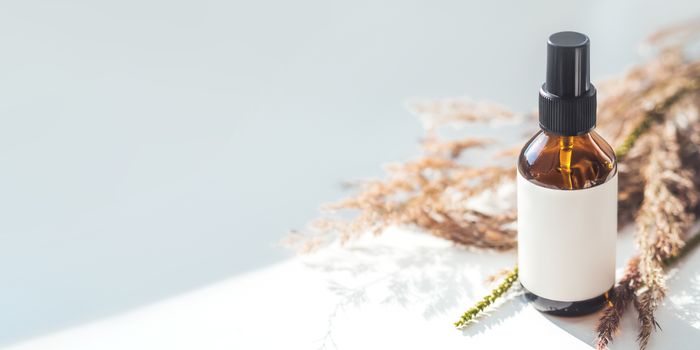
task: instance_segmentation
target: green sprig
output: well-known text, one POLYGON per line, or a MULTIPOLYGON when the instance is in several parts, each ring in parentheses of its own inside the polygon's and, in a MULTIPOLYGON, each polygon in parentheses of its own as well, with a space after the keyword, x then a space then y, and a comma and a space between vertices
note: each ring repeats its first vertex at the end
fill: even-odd
POLYGON ((642 120, 625 138, 615 153, 619 161, 626 156, 632 148, 636 142, 654 123, 663 119, 663 116, 668 110, 672 106, 679 100, 692 91, 697 88, 697 84, 691 83, 677 91, 677 92, 670 96, 660 104, 651 110, 647 112, 642 120))
POLYGON ((487 307, 496 301, 500 297, 510 289, 518 277, 518 269, 517 265, 496 288, 492 290, 490 294, 486 296, 474 306, 464 313, 458 321, 453 324, 458 328, 465 326, 483 311, 487 307))
POLYGON ((625 157, 639 138, 642 135, 651 127, 653 123, 657 118, 657 113, 648 113, 646 116, 624 140, 622 144, 615 152, 618 159, 619 160, 625 157))

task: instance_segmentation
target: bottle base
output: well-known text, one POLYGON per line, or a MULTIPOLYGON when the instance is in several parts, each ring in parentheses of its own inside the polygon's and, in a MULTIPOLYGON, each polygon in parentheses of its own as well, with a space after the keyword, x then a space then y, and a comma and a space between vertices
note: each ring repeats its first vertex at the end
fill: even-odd
POLYGON ((596 312, 605 306, 609 301, 609 295, 613 292, 613 288, 604 293, 599 296, 586 300, 570 302, 557 301, 544 298, 529 291, 523 286, 521 285, 524 291, 524 297, 533 305, 536 310, 550 315, 559 316, 571 317, 587 315, 596 312))

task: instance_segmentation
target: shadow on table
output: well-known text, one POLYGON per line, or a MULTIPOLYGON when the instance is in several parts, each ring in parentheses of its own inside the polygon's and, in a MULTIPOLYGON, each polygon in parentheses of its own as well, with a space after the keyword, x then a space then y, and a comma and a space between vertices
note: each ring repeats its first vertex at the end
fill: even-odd
POLYGON ((363 301, 385 304, 398 305, 404 308, 420 311, 424 318, 429 319, 451 313, 463 306, 464 300, 476 300, 482 293, 475 293, 475 286, 483 286, 486 277, 504 267, 512 265, 514 257, 510 254, 471 251, 424 234, 409 232, 404 230, 400 232, 389 232, 378 238, 370 238, 369 242, 363 242, 308 258, 304 265, 321 273, 332 293, 338 296, 341 304, 356 299, 358 295, 372 294, 372 299, 363 301))
MULTIPOLYGON (((420 312, 427 319, 457 317, 490 288, 484 286, 484 279, 499 268, 512 266, 514 255, 506 253, 477 252, 459 248, 426 235, 403 232, 387 233, 385 237, 371 238, 371 242, 355 244, 307 259, 306 266, 321 273, 321 277, 327 281, 329 290, 339 298, 338 311, 348 306, 361 308, 369 304, 383 304, 396 305, 420 312)), ((678 269, 670 271, 669 288, 670 292, 663 307, 657 312, 657 318, 663 329, 656 332, 650 341, 649 349, 663 343, 663 348, 682 349, 696 348, 700 339, 700 307, 700 275, 694 267, 700 265, 700 254, 695 254, 679 264, 678 269)), ((528 306, 520 291, 515 291, 508 298, 490 307, 485 314, 478 318, 463 331, 464 337, 490 331, 523 311, 528 306)), ((582 317, 566 318, 542 315, 545 319, 593 348, 596 334, 595 327, 600 313, 582 317)), ((638 329, 635 312, 631 307, 623 319, 620 331, 610 348, 638 348, 636 341, 638 329)), ((333 312, 329 320, 330 325, 337 314, 333 312)))
MULTIPOLYGON (((650 339, 648 348, 653 349, 657 348, 672 349, 696 349, 700 341, 700 331, 685 320, 681 319, 671 311, 663 309, 657 312, 657 319, 662 328, 653 333, 650 339)), ((595 328, 601 312, 591 315, 573 318, 568 318, 545 315, 547 319, 557 326, 594 348, 596 335, 595 328)), ((610 346, 611 349, 629 349, 637 348, 636 338, 639 328, 636 320, 637 315, 630 306, 621 325, 621 329, 610 346)))
MULTIPOLYGON (((652 334, 647 348, 654 349, 658 348, 671 349, 697 349, 700 342, 700 271, 700 254, 695 253, 670 270, 670 277, 668 281, 669 293, 663 304, 656 313, 656 319, 662 327, 652 334)), ((602 312, 582 317, 568 318, 543 315, 551 322, 592 347, 596 338, 595 327, 602 312)), ((621 324, 620 331, 609 348, 613 349, 628 348, 634 349, 639 348, 636 339, 639 329, 636 310, 630 306, 624 316, 621 324)))

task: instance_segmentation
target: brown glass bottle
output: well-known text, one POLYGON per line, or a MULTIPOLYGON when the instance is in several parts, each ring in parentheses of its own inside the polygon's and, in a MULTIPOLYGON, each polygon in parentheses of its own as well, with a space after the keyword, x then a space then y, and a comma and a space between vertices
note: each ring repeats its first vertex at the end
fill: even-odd
MULTIPOLYGON (((577 136, 564 136, 542 130, 532 137, 523 148, 518 160, 518 172, 522 177, 539 186, 557 190, 575 190, 586 189, 606 183, 616 175, 617 171, 616 159, 613 149, 600 135, 593 131, 577 136)), ((588 314, 596 311, 603 307, 608 301, 609 291, 593 298, 579 301, 558 301, 545 298, 537 295, 525 289, 524 296, 538 311, 559 316, 576 316, 588 314)))
POLYGON ((541 130, 530 139, 523 148, 518 160, 517 194, 518 210, 518 256, 519 280, 525 291, 525 296, 537 310, 554 315, 575 316, 594 312, 605 304, 615 281, 615 253, 617 218, 617 168, 614 150, 594 131, 596 120, 596 89, 590 82, 589 37, 575 32, 560 32, 550 36, 547 45, 547 75, 539 93, 539 123, 541 130))

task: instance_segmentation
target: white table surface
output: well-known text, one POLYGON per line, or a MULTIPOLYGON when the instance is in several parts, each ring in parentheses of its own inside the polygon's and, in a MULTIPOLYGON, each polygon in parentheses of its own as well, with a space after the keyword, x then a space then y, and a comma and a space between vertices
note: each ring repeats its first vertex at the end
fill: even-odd
MULTIPOLYGON (((591 349, 598 314, 576 318, 560 318, 539 314, 517 294, 491 308, 487 316, 462 331, 454 330, 452 322, 490 288, 483 282, 490 275, 514 264, 514 253, 471 252, 429 235, 390 228, 380 238, 367 237, 344 248, 332 247, 315 254, 294 258, 253 273, 246 274, 141 308, 8 347, 7 350, 176 349, 502 349, 510 348, 567 349, 591 349)), ((671 270, 670 292, 656 316, 663 329, 654 334, 648 349, 697 349, 700 338, 700 252, 695 252, 671 270)), ((621 331, 611 349, 635 349, 637 326, 634 312, 630 310, 623 322, 621 331)), ((622 232, 618 249, 618 265, 622 267, 632 251, 631 231, 622 232)))

